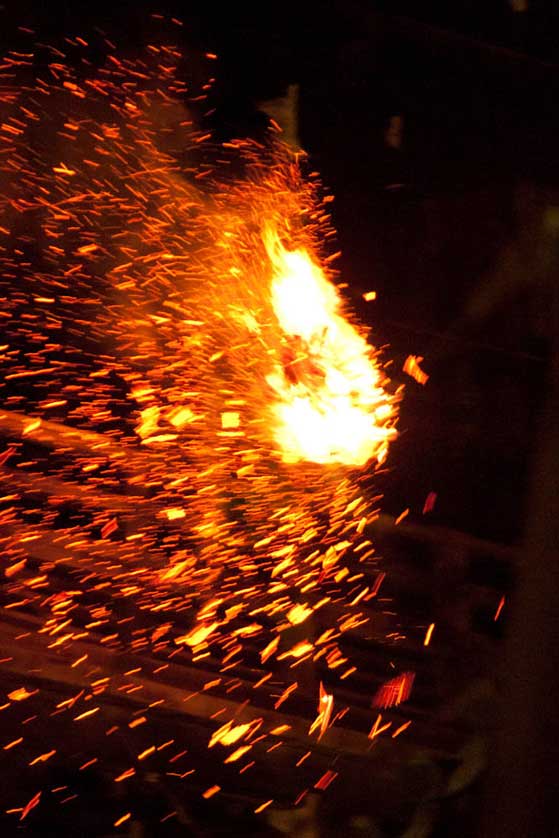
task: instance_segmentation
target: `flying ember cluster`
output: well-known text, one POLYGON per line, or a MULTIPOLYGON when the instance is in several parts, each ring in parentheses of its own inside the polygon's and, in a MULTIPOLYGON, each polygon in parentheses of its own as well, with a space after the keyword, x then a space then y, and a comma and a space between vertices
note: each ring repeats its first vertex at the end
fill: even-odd
MULTIPOLYGON (((112 730, 110 698, 118 695, 132 707, 126 735, 152 730, 137 754, 125 748, 114 782, 130 781, 149 760, 162 771, 195 783, 199 766, 187 763, 184 737, 158 742, 158 713, 167 710, 215 720, 206 742, 221 768, 241 773, 295 733, 289 708, 299 690, 311 697, 300 756, 320 737, 325 744, 344 712, 335 688, 356 670, 344 652, 343 635, 368 624, 379 577, 367 528, 378 510, 367 484, 394 436, 400 390, 388 381, 378 354, 346 309, 334 275, 328 203, 314 173, 303 175, 304 162, 272 135, 265 145, 244 139, 218 145, 193 125, 192 109, 202 109, 209 83, 191 87, 176 70, 183 59, 173 46, 151 46, 136 60, 123 59, 107 40, 103 59, 92 60, 87 41, 67 38, 68 54, 47 46, 7 54, 0 67, 0 377, 2 606, 14 624, 6 666, 19 680, 1 708, 14 736, 0 745, 13 761, 29 733, 21 721, 29 716, 112 730), (66 686, 68 697, 48 699, 40 678, 51 678, 66 686)), ((26 818, 47 792, 39 783, 13 804, 13 817, 26 818)), ((90 770, 104 753, 100 743, 97 752, 76 756, 76 770, 90 770)), ((202 784, 200 793, 211 798, 228 780, 220 774, 218 784, 202 784)), ((61 747, 56 741, 39 758, 54 764, 61 747)), ((336 773, 328 770, 315 787, 324 788, 336 773)))

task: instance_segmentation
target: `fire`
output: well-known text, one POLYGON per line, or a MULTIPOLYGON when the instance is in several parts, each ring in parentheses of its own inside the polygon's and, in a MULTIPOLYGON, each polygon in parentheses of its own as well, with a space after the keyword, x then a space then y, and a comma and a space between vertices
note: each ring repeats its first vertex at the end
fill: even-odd
POLYGON ((411 377, 415 379, 420 385, 425 385, 430 377, 421 369, 420 364, 424 359, 420 356, 409 355, 403 366, 403 371, 411 377))
POLYGON ((333 463, 362 466, 372 459, 382 462, 386 456, 388 443, 394 436, 394 405, 383 385, 383 377, 365 337, 342 315, 342 301, 336 288, 326 277, 322 268, 305 249, 287 250, 274 230, 267 230, 263 235, 273 271, 271 293, 273 310, 284 335, 283 365, 266 378, 277 396, 274 410, 278 423, 275 435, 286 462, 306 460, 322 464, 333 463))
MULTIPOLYGON (((107 41, 108 58, 98 72, 86 61, 77 74, 53 51, 52 79, 29 82, 36 68, 31 53, 12 55, 0 80, 0 176, 0 313, 3 323, 1 432, 16 443, 0 451, 0 550, 5 557, 5 608, 31 610, 43 619, 32 640, 49 651, 63 649, 72 696, 56 708, 22 687, 10 693, 6 714, 28 697, 44 722, 66 707, 80 726, 100 724, 102 706, 86 703, 105 690, 124 697, 142 690, 145 677, 150 693, 180 664, 201 669, 201 682, 220 696, 183 695, 208 713, 210 760, 221 745, 235 748, 225 759, 244 773, 261 754, 280 747, 273 739, 290 727, 266 718, 222 725, 220 701, 249 704, 258 689, 257 706, 289 710, 295 693, 304 694, 304 677, 295 682, 292 672, 318 664, 328 670, 328 692, 321 683, 317 717, 304 728, 320 738, 341 715, 333 716, 336 688, 355 672, 339 638, 368 622, 376 557, 365 527, 376 515, 378 499, 369 497, 360 480, 384 460, 395 431, 399 393, 387 379, 380 356, 347 311, 323 246, 333 233, 319 183, 305 175, 301 159, 272 137, 267 147, 240 140, 215 149, 192 126, 185 106, 187 86, 173 75, 181 56, 173 47, 152 47, 142 61, 121 60, 107 41), (215 167, 196 163, 202 145, 215 167), (122 672, 134 655, 142 655, 142 665, 122 672), (247 671, 256 681, 240 699, 247 671), (21 85, 12 74, 25 64, 21 85), (231 176, 240 162, 243 178, 231 176)), ((177 753, 141 740, 143 725, 134 717, 128 727, 141 761, 159 753, 173 773, 189 742, 176 742, 177 753)), ((115 773, 117 783, 134 772, 123 764, 115 773)))

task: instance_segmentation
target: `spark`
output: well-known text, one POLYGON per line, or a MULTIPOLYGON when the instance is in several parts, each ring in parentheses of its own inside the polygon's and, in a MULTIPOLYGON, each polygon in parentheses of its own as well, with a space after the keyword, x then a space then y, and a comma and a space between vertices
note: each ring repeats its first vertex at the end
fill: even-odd
POLYGON ((373 706, 380 707, 384 709, 398 705, 403 702, 408 700, 411 692, 415 676, 414 672, 406 672, 386 682, 377 692, 373 700, 373 706))
POLYGON ((392 726, 392 722, 388 722, 381 726, 382 716, 381 714, 379 714, 373 725, 369 734, 368 738, 373 741, 380 735, 387 730, 392 726))
POLYGON ((335 779, 338 775, 338 772, 329 770, 315 783, 314 788, 320 790, 325 791, 328 787, 335 779))
POLYGON ((217 730, 212 736, 209 743, 209 747, 212 747, 218 743, 225 746, 233 744, 246 735, 251 730, 252 726, 250 723, 232 726, 231 722, 229 722, 217 730))
POLYGON ((505 604, 505 596, 502 596, 500 600, 494 616, 494 621, 496 622, 499 618, 503 608, 505 604))
POLYGON ((117 777, 114 780, 114 782, 122 782, 122 781, 131 777, 135 775, 136 772, 134 768, 130 768, 123 772, 117 777))
POLYGON ((23 821, 27 816, 35 807, 39 805, 41 798, 43 792, 39 791, 29 801, 23 809, 20 816, 20 820, 23 821))
POLYGON ((122 816, 114 822, 113 826, 118 827, 122 825, 128 821, 131 817, 131 813, 127 812, 122 816))
POLYGON ((410 727, 412 723, 411 721, 407 721, 398 727, 391 735, 392 738, 395 738, 410 727))
POLYGON ((415 379, 420 385, 425 385, 430 377, 420 369, 420 363, 424 360, 423 357, 419 356, 410 355, 406 360, 403 367, 403 371, 411 377, 415 379))
POLYGON ((22 701, 27 699, 32 696, 35 692, 29 692, 24 686, 13 691, 8 694, 8 698, 12 701, 22 701))
POLYGON ((394 524, 395 526, 399 525, 409 514, 410 511, 408 507, 395 519, 394 524))
POLYGON ((434 510, 437 498, 437 494, 434 492, 429 492, 427 496, 422 511, 424 515, 434 510))
POLYGON ((9 750, 17 745, 22 743, 24 741, 23 737, 19 737, 11 742, 4 746, 3 745, 3 750, 9 750))
POLYGON ((97 713, 100 709, 99 707, 96 707, 92 709, 84 712, 76 717, 75 717, 74 721, 77 721, 82 720, 91 716, 97 713))
POLYGON ((315 720, 309 728, 309 735, 312 735, 318 728, 318 740, 320 740, 330 724, 330 720, 332 715, 334 699, 332 695, 327 693, 321 681, 319 688, 318 714, 315 720))
POLYGON ((424 639, 423 645, 427 647, 430 643, 433 632, 435 627, 435 623, 431 623, 428 628, 424 639))
POLYGON ((56 752, 55 748, 50 751, 40 755, 30 762, 29 765, 32 766, 40 762, 45 762, 52 757, 56 752))
POLYGON ((230 763, 238 761, 241 757, 251 750, 252 746, 250 744, 245 746, 241 746, 231 753, 224 761, 226 763, 230 763))

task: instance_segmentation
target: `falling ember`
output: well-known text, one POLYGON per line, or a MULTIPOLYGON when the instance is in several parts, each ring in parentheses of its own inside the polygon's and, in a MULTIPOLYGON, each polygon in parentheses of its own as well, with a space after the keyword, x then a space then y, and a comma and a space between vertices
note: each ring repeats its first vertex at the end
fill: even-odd
POLYGON ((319 789, 317 790, 325 791, 328 787, 335 779, 338 775, 338 773, 329 769, 315 784, 314 788, 319 789))
POLYGON ((434 510, 437 498, 437 494, 434 492, 429 492, 424 503, 423 509, 422 511, 424 515, 434 510))
POLYGON ((407 701, 410 696, 415 675, 413 672, 406 672, 386 682, 377 692, 373 700, 373 706, 384 709, 399 705, 401 703, 407 701))
POLYGON ((41 798, 42 792, 40 791, 35 795, 33 796, 21 811, 20 820, 24 820, 35 807, 39 805, 41 798))
POLYGON ((505 598, 503 595, 500 600, 493 618, 495 622, 496 621, 498 620, 505 604, 505 598))
POLYGON ((118 827, 122 825, 128 821, 131 817, 131 813, 129 812, 119 818, 113 823, 114 827, 118 827))
POLYGON ((222 788, 218 785, 214 785, 210 787, 201 795, 205 799, 209 799, 211 798, 218 793, 221 789, 222 788))
POLYGON ((8 698, 13 701, 22 701, 29 698, 32 694, 23 687, 9 693, 8 698))
POLYGON ((248 734, 253 726, 250 724, 243 724, 234 726, 229 722, 214 733, 210 740, 209 747, 213 747, 217 742, 225 746, 233 744, 248 734))
POLYGON ((321 681, 319 688, 319 694, 318 713, 317 717, 309 729, 309 735, 312 735, 318 728, 318 739, 320 740, 327 729, 330 723, 333 707, 333 695, 327 693, 321 681))
POLYGON ((435 629, 435 625, 436 624, 432 623, 428 626, 428 628, 426 632, 423 644, 424 646, 428 646, 430 643, 434 629, 435 629))
MULTIPOLYGON (((13 670, 4 718, 14 727, 2 748, 15 756, 25 750, 35 717, 47 732, 53 724, 118 749, 119 729, 133 740, 134 768, 127 743, 111 775, 120 792, 145 767, 182 780, 195 774, 182 733, 164 741, 157 731, 168 710, 205 719, 203 751, 216 774, 196 788, 206 800, 227 787, 233 770, 239 777, 282 746, 281 736, 305 739, 293 763, 301 766, 316 743, 343 715, 332 716, 337 688, 356 670, 342 645, 343 634, 366 632, 381 579, 367 529, 378 508, 362 486, 386 456, 395 432, 400 391, 387 379, 381 358, 346 309, 324 248, 332 235, 327 203, 315 178, 305 178, 302 160, 272 137, 267 145, 241 140, 215 147, 193 125, 187 103, 206 94, 176 77, 181 55, 172 47, 151 45, 140 61, 123 59, 107 39, 99 46, 101 68, 85 58, 75 72, 59 50, 46 47, 46 81, 31 51, 9 55, 0 73, 0 316, 2 320, 0 450, 0 546, 5 607, 24 627, 14 633, 5 671, 13 670), (19 685, 28 677, 28 662, 44 656, 45 679, 52 667, 64 693, 58 700, 19 685), (317 693, 305 694, 305 667, 321 668, 318 713, 297 726, 288 715, 301 696, 312 709, 317 693), (116 697, 126 717, 107 720, 105 697, 116 697)), ((42 743, 30 756, 46 769, 65 760, 63 731, 54 743, 42 743)), ((80 753, 75 768, 89 777, 103 753, 80 753)), ((307 786, 325 789, 337 774, 329 770, 307 786)), ((41 800, 40 790, 23 809, 15 809, 23 820, 41 800)), ((133 817, 128 811, 113 822, 118 827, 133 817)))
POLYGON ((403 367, 403 371, 408 375, 416 380, 420 385, 425 385, 430 377, 421 369, 420 364, 424 359, 420 356, 409 355, 406 360, 403 367))

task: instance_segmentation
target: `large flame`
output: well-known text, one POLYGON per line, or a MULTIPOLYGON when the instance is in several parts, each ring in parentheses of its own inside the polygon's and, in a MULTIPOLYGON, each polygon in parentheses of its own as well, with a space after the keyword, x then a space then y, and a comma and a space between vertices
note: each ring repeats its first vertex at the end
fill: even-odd
POLYGON ((382 377, 368 342, 341 313, 342 302, 335 287, 326 277, 322 268, 304 249, 289 251, 282 244, 276 232, 267 229, 264 239, 273 268, 273 278, 271 288, 273 310, 284 334, 286 346, 282 365, 267 378, 277 397, 274 411, 278 422, 275 435, 286 462, 307 460, 322 464, 336 462, 360 467, 373 458, 381 463, 386 455, 388 442, 393 435, 394 408, 382 386, 382 377))

